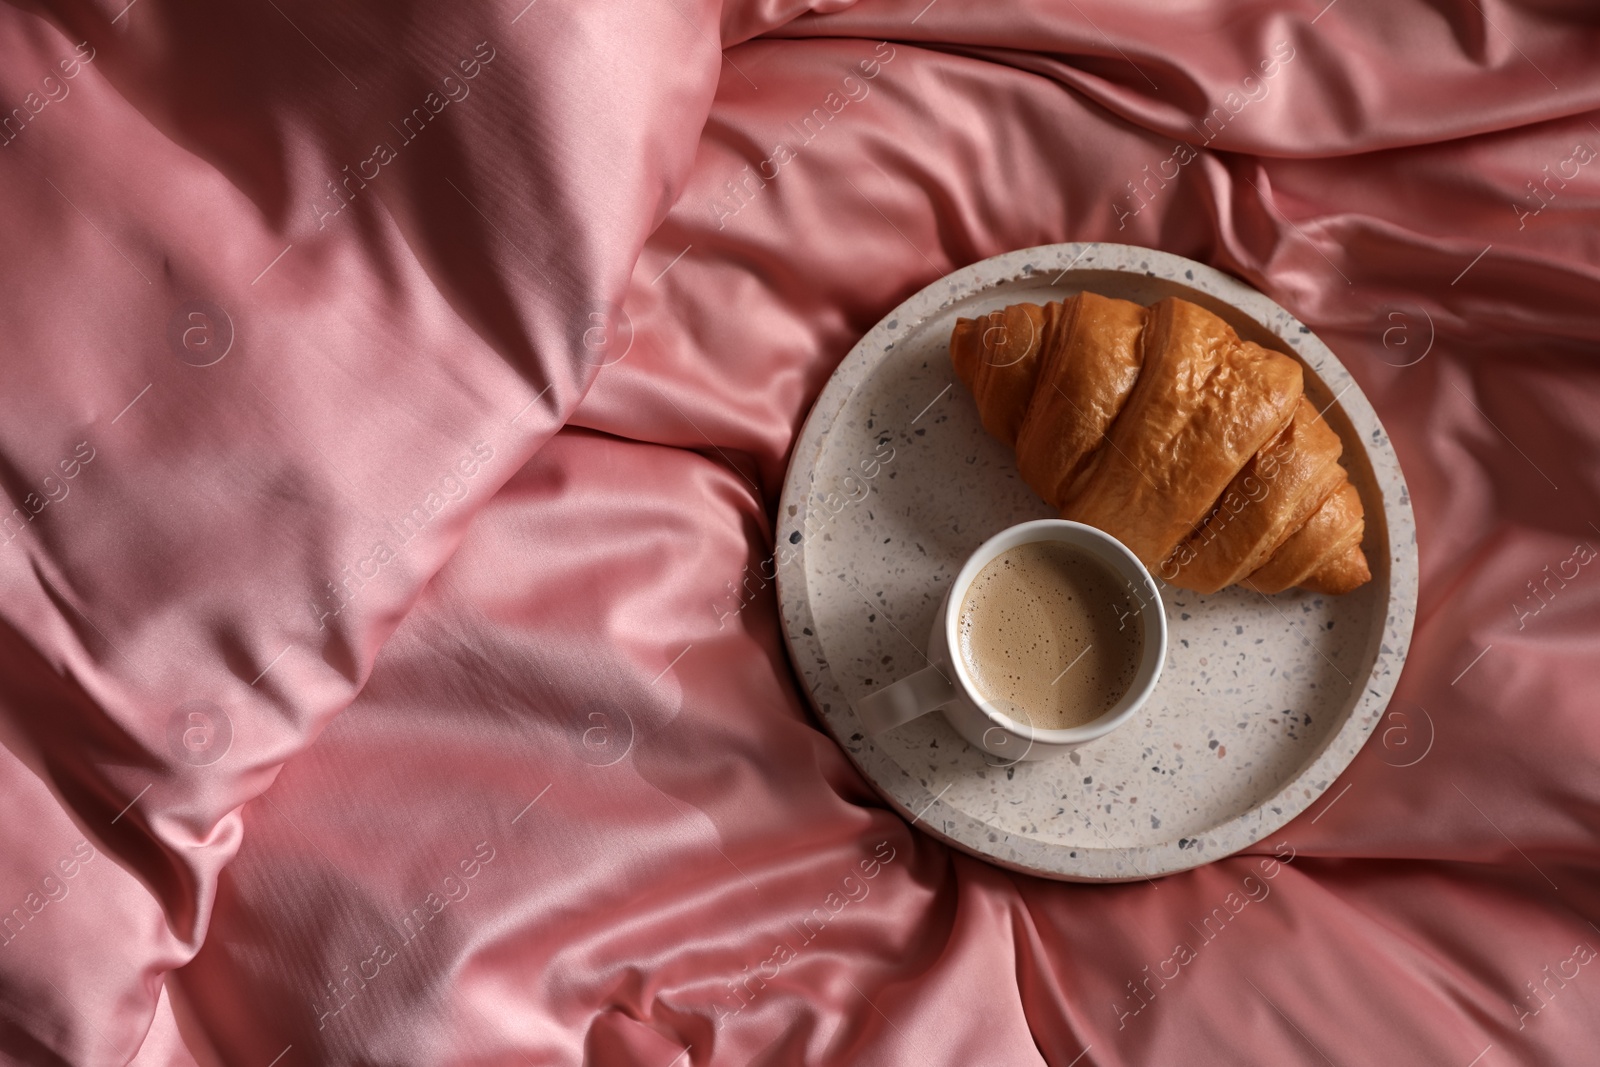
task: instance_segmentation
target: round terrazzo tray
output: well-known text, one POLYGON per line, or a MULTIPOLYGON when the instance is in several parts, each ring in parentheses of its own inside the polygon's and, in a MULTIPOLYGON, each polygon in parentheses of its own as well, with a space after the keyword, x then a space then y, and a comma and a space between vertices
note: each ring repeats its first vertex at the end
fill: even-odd
POLYGON ((1281 307, 1233 278, 1180 256, 1118 244, 1062 244, 1015 251, 971 265, 932 284, 896 308, 852 349, 819 396, 794 450, 778 514, 777 576, 783 624, 795 666, 822 721, 873 785, 916 825, 966 851, 1010 868, 1068 880, 1129 880, 1171 873, 1218 859, 1266 837, 1310 806, 1359 751, 1381 716, 1398 679, 1413 627, 1418 579, 1414 521, 1398 459, 1370 404, 1331 350, 1281 307), (1054 513, 1021 482, 1010 450, 983 432, 974 402, 951 368, 947 343, 953 322, 1023 300, 1044 303, 1085 289, 1146 304, 1173 294, 1209 308, 1248 339, 1295 356, 1306 367, 1305 392, 1344 441, 1343 461, 1365 504, 1370 583, 1341 598, 1294 591, 1269 598, 1238 586, 1205 596, 1161 584, 1171 634, 1167 663, 1158 690, 1134 721, 1067 756, 1010 766, 968 745, 936 713, 869 740, 851 702, 924 665, 922 653, 939 600, 968 554, 999 528, 1054 513))

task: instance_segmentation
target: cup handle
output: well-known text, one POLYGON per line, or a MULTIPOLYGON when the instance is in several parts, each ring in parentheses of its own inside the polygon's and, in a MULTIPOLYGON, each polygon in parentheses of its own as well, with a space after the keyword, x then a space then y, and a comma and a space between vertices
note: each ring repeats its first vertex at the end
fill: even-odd
POLYGON ((868 736, 877 736, 953 701, 958 693, 956 687, 941 671, 937 665, 931 665, 876 691, 857 702, 855 708, 868 736))

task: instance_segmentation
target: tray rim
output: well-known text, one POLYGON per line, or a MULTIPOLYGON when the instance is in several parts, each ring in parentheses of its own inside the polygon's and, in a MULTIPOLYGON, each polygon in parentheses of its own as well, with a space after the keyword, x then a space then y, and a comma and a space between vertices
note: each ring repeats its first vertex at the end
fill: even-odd
POLYGON ((1380 493, 1389 554, 1389 592, 1383 626, 1376 627, 1378 650, 1342 725, 1323 739, 1297 774, 1286 779, 1278 791, 1201 835, 1220 837, 1218 849, 1181 849, 1173 856, 1171 843, 1118 847, 1054 845, 1004 830, 945 803, 862 732, 855 710, 829 668, 810 610, 805 538, 775 562, 775 582, 787 652, 815 713, 858 770, 893 809, 947 844, 1003 868, 1063 881, 1110 882, 1146 880, 1202 866, 1251 847, 1289 823, 1318 801, 1360 752, 1390 702, 1408 653, 1414 622, 1418 580, 1415 522, 1405 478, 1391 441, 1369 400, 1341 361, 1315 333, 1266 295, 1216 268, 1161 250, 1106 242, 1067 242, 1019 249, 982 259, 937 278, 887 312, 848 352, 817 396, 793 446, 778 507, 773 540, 780 554, 806 522, 811 478, 833 427, 852 395, 893 345, 956 302, 1012 282, 1055 284, 1075 269, 1170 280, 1203 292, 1257 323, 1316 374, 1351 425, 1380 493), (1072 868, 1039 864, 983 847, 992 835, 1008 846, 1018 842, 1034 847, 1022 851, 1074 851, 1083 859, 1072 868), (1138 267, 1079 261, 1096 248, 1138 267), (802 661, 818 664, 818 682, 810 686, 802 661), (1096 866, 1113 868, 1109 873, 1089 873, 1096 866), (1375 449, 1388 463, 1373 462, 1375 449), (907 789, 898 796, 891 783, 907 789))

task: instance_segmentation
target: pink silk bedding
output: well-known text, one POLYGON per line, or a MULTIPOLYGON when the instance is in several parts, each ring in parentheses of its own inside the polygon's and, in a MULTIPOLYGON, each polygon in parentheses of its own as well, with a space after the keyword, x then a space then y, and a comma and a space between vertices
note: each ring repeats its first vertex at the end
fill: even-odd
POLYGON ((1594 696, 1600 648, 1600 30, 1580 1, 1039 2, 624 4, 64 0, 0 8, 0 739, 0 1056, 24 1064, 1245 1064, 1587 1064, 1600 1057, 1600 724, 1594 696), (1423 582, 1416 635, 1391 716, 1321 805, 1245 854, 1151 884, 1068 886, 1006 873, 936 843, 886 810, 812 718, 787 663, 770 586, 732 613, 728 589, 766 557, 786 457, 811 402, 852 342, 896 302, 953 268, 1008 249, 1067 239, 1142 243, 1206 261, 1254 283, 1312 325, 1350 367, 1394 437, 1416 506, 1423 582))

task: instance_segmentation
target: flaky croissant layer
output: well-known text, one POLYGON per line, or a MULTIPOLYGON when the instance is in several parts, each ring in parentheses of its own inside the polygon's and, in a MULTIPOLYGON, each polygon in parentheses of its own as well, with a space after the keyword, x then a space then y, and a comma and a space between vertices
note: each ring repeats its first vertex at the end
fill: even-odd
POLYGON ((959 318, 949 342, 954 369, 975 397, 985 430, 1014 449, 1023 480, 1065 517, 1101 528, 1125 543, 1154 573, 1175 586, 1208 593, 1239 582, 1268 594, 1296 586, 1332 595, 1347 592, 1371 579, 1361 544, 1364 528, 1362 501, 1339 461, 1341 441, 1303 394, 1302 367, 1286 355, 1243 340, 1214 313, 1173 297, 1148 307, 1085 292, 1062 302, 1015 304, 975 319, 959 318))

